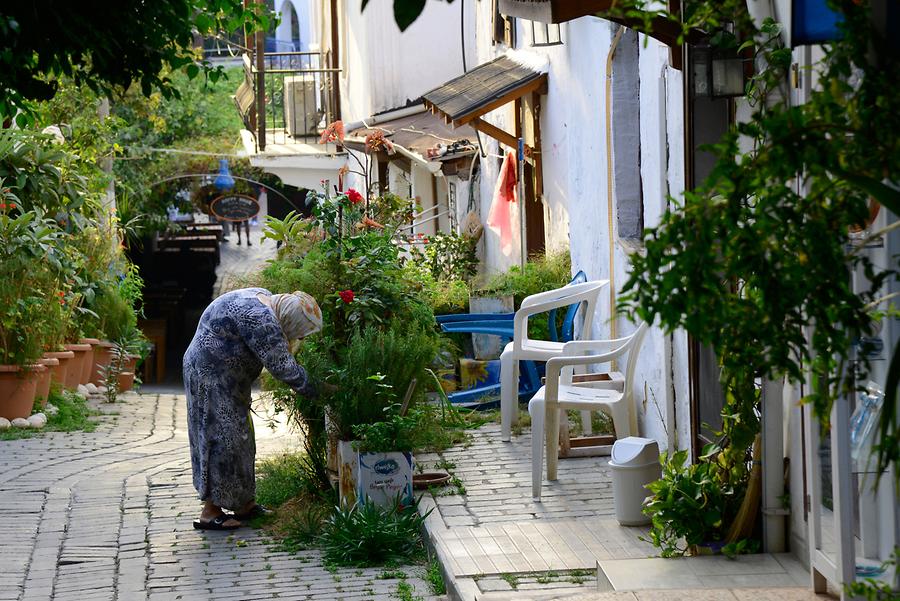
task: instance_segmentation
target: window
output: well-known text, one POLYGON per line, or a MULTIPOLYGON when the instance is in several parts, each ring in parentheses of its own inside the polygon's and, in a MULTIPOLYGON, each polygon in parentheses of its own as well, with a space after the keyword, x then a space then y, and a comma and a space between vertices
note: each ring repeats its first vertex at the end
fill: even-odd
POLYGON ((532 46, 535 47, 560 45, 563 43, 561 37, 561 30, 559 24, 550 24, 533 21, 531 20, 532 46))
POLYGON ((492 38, 494 44, 504 44, 510 48, 514 48, 516 40, 515 31, 515 18, 502 15, 499 11, 499 5, 498 0, 492 0, 493 4, 493 29, 492 38))

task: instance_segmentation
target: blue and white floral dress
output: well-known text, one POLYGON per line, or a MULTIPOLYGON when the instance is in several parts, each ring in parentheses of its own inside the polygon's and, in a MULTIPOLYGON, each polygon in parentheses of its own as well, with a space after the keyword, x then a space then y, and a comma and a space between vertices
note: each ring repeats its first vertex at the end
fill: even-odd
POLYGON ((277 379, 283 381, 300 394, 310 395, 314 393, 305 370, 295 362, 281 327, 272 310, 257 298, 257 294, 272 295, 269 291, 258 287, 229 292, 214 300, 202 314, 196 333, 184 356, 183 371, 187 399, 189 436, 194 484, 201 499, 230 510, 239 510, 255 498, 255 440, 250 416, 251 386, 264 367, 277 379))

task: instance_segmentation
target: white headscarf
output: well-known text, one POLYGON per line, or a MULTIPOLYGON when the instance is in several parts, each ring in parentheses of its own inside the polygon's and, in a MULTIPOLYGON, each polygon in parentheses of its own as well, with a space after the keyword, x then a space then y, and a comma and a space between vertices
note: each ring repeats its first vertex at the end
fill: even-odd
POLYGON ((271 307, 284 332, 288 342, 305 337, 322 329, 322 316, 321 311, 315 299, 307 293, 299 291, 288 294, 275 294, 270 297, 271 307))

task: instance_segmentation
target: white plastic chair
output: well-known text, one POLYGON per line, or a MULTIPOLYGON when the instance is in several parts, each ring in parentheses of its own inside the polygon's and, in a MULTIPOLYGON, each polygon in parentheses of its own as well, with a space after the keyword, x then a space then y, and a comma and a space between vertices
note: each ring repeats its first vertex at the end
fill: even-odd
POLYGON ((602 411, 612 418, 616 436, 620 439, 637 434, 636 411, 634 405, 634 374, 641 347, 648 328, 647 323, 641 323, 634 333, 627 337, 610 340, 594 340, 574 341, 565 344, 562 355, 548 360, 546 368, 546 384, 542 386, 529 403, 529 411, 532 421, 532 484, 534 501, 540 501, 541 492, 544 446, 547 453, 547 480, 557 480, 557 475, 560 415, 563 410, 573 409, 583 411, 602 411), (573 370, 576 366, 607 363, 628 353, 623 390, 589 388, 572 384, 573 370))
POLYGON ((514 317, 514 340, 506 345, 501 355, 501 441, 509 442, 511 435, 511 426, 518 420, 518 392, 519 360, 547 361, 561 354, 566 343, 528 339, 528 320, 530 316, 578 303, 584 303, 581 335, 575 335, 579 339, 589 338, 592 322, 600 292, 608 283, 608 280, 597 280, 571 285, 526 297, 514 317))

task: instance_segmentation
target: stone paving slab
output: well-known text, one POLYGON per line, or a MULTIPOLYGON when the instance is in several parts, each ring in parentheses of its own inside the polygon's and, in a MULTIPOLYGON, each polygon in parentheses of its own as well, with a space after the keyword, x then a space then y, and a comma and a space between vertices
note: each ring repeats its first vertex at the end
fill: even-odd
POLYGON ((609 457, 586 457, 560 460, 558 481, 543 484, 541 502, 532 501, 531 490, 530 432, 526 430, 506 444, 500 441, 499 425, 491 424, 475 430, 469 443, 435 454, 417 456, 418 468, 450 470, 460 483, 423 497, 419 511, 427 513, 426 528, 430 542, 444 568, 450 597, 462 601, 572 599, 576 601, 673 601, 680 598, 695 601, 742 601, 753 598, 743 591, 755 590, 759 598, 775 601, 809 601, 817 597, 806 588, 810 576, 792 556, 753 555, 734 561, 719 557, 670 560, 657 558, 657 550, 647 541, 648 527, 621 527, 614 517, 609 457), (762 580, 771 588, 758 589, 762 580))
MULTIPOLYGON (((0 441, 0 566, 0 601, 15 600, 131 601, 289 599, 309 601, 348 601, 396 598, 399 579, 379 579, 382 569, 324 569, 319 552, 307 551, 294 555, 272 551, 261 532, 245 528, 231 533, 194 531, 191 524, 201 508, 192 485, 186 426, 186 406, 183 394, 129 394, 105 412, 94 432, 52 433, 19 441, 0 441)), ((300 440, 280 422, 273 432, 259 419, 256 426, 258 456, 300 448, 300 440)), ((417 598, 429 596, 421 565, 402 569, 417 598)))

